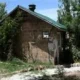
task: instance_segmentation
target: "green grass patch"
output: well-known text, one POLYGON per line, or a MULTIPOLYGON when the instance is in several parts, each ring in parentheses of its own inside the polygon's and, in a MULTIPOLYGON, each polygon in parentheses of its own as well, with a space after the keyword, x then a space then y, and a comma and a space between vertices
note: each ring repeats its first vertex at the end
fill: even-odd
POLYGON ((28 66, 26 63, 20 60, 16 59, 17 60, 3 62, 0 62, 0 72, 1 74, 14 72, 16 71, 20 71, 19 70, 27 68, 28 66))
POLYGON ((27 69, 31 67, 32 68, 34 68, 40 65, 45 66, 47 68, 53 67, 53 64, 49 63, 44 63, 38 62, 30 63, 26 63, 19 59, 15 58, 11 61, 8 61, 4 62, 0 61, 0 74, 12 73, 18 71, 27 69))

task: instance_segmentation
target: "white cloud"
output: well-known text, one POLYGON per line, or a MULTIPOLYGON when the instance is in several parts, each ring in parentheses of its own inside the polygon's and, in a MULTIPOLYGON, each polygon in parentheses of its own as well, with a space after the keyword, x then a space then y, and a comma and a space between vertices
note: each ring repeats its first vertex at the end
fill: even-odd
POLYGON ((40 13, 56 21, 57 21, 57 15, 58 17, 57 12, 58 8, 54 8, 50 9, 38 10, 36 12, 40 13))

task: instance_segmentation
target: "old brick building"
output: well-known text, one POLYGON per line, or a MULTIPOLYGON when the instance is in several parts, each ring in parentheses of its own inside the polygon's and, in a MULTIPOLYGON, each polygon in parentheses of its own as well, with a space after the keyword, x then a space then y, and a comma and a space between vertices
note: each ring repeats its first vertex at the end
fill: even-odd
POLYGON ((66 29, 66 27, 51 19, 38 13, 34 11, 36 7, 35 5, 29 5, 29 9, 27 9, 21 6, 17 6, 9 15, 10 16, 14 15, 15 17, 16 12, 20 10, 21 11, 23 12, 24 18, 25 19, 23 23, 20 27, 20 33, 17 38, 16 41, 15 47, 14 48, 14 52, 16 56, 22 59, 24 59, 29 62, 36 61, 46 62, 50 62, 54 63, 55 59, 58 63, 59 58, 59 54, 62 49, 64 49, 63 42, 64 44, 64 40, 63 37, 65 33, 66 29))

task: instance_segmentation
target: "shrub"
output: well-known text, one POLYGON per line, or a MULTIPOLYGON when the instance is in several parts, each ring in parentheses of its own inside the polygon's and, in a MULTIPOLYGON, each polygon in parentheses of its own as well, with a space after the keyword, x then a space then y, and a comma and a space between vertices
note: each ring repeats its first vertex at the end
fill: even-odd
POLYGON ((13 58, 11 62, 12 63, 20 65, 22 65, 27 64, 18 58, 13 58))
POLYGON ((72 48, 73 56, 73 58, 75 62, 80 61, 80 52, 74 45, 72 48))

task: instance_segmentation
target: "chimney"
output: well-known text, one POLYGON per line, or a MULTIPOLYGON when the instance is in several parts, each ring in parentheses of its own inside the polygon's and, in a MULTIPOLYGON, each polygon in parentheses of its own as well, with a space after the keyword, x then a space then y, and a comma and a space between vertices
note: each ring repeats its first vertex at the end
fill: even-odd
POLYGON ((36 9, 36 5, 34 4, 30 4, 29 7, 30 10, 33 11, 36 9))

